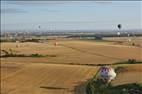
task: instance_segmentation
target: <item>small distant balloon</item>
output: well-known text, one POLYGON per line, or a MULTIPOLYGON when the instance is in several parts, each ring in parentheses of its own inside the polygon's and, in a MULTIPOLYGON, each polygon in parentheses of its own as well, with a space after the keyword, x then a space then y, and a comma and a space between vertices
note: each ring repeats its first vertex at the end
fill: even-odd
POLYGON ((40 25, 38 27, 40 30, 40 25))
POLYGON ((118 24, 118 29, 121 29, 122 27, 122 25, 120 24, 118 24))
POLYGON ((56 46, 59 44, 56 42, 53 44, 56 46))
POLYGON ((117 35, 120 36, 120 32, 117 32, 117 35))
POLYGON ((128 38, 130 35, 131 34, 128 34, 128 38))

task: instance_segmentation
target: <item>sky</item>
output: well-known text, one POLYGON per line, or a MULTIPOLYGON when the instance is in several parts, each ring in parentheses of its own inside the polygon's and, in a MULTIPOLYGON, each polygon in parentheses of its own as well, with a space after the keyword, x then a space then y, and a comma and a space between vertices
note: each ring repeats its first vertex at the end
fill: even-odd
POLYGON ((122 30, 137 29, 142 29, 142 23, 141 25, 142 19, 142 1, 1 1, 1 31, 12 30, 37 31, 58 30, 118 30, 117 26, 118 24, 122 24, 122 30))

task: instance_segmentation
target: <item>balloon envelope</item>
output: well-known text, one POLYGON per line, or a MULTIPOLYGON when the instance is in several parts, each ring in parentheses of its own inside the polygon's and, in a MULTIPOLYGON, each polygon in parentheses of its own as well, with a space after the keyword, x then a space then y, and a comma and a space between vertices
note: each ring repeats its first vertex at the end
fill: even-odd
POLYGON ((41 26, 37 27, 40 28, 40 27, 41 26))
POLYGON ((104 66, 102 67, 101 68, 99 74, 101 79, 105 79, 105 80, 109 81, 113 80, 116 76, 116 74, 113 68, 112 68, 108 66, 104 66))
POLYGON ((117 32, 117 35, 120 36, 120 32, 117 32))
POLYGON ((118 24, 118 28, 121 29, 122 25, 121 27, 121 24, 118 24))

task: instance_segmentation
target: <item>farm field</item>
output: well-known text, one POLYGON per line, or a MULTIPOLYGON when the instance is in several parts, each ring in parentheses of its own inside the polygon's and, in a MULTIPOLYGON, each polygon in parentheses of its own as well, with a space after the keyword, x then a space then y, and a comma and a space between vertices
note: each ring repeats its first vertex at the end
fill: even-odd
MULTIPOLYGON (((120 44, 116 42, 98 42, 92 41, 72 40, 58 40, 58 45, 56 46, 54 45, 55 41, 50 41, 42 43, 35 43, 31 42, 19 43, 9 42, 1 43, 1 51, 3 50, 7 51, 11 50, 14 54, 25 54, 23 55, 38 54, 45 55, 45 57, 7 57, 1 58, 1 94, 86 94, 85 91, 85 87, 86 81, 92 78, 95 74, 99 68, 99 66, 95 66, 97 64, 114 64, 122 61, 126 61, 129 59, 134 59, 140 61, 142 61, 142 49, 141 47, 133 46, 125 44, 120 44), (88 66, 83 64, 93 64, 94 66, 88 66), (53 57, 51 56, 54 55, 53 57)), ((116 85, 120 84, 136 82, 138 83, 142 83, 142 68, 141 70, 142 64, 128 65, 130 64, 124 66, 126 66, 126 71, 122 71, 118 76, 113 82, 116 85)), ((138 43, 141 43, 140 40, 138 40, 138 43)))
POLYGON ((129 65, 125 64, 127 65, 121 65, 124 69, 125 70, 121 70, 117 77, 113 82, 112 80, 112 83, 114 86, 126 84, 135 83, 142 83, 142 64, 135 64, 129 65))
MULTIPOLYGON (((80 88, 79 89, 79 85, 80 85, 92 76, 93 76, 98 68, 79 66, 66 65, 50 64, 36 64, 20 65, 19 68, 22 67, 21 69, 16 69, 18 66, 16 68, 16 64, 13 63, 13 66, 6 68, 4 73, 6 74, 1 78, 2 82, 1 84, 2 88, 2 89, 1 93, 4 94, 77 94, 84 94, 85 90, 86 89, 80 88), (16 70, 15 72, 10 72, 15 69, 16 70), (7 71, 8 69, 8 73, 7 71)), ((3 67, 2 65, 2 69, 4 69, 3 67)))

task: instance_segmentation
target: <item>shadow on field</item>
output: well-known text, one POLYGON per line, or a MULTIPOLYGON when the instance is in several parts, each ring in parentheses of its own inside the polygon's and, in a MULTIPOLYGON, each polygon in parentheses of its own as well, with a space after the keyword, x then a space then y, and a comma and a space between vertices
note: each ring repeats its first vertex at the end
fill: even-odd
POLYGON ((71 93, 76 94, 86 94, 86 86, 88 82, 88 80, 80 82, 75 82, 73 88, 62 87, 58 87, 54 86, 56 87, 44 86, 40 86, 40 88, 54 90, 65 90, 67 92, 73 94, 71 93))
POLYGON ((84 81, 78 82, 76 82, 74 88, 71 92, 74 92, 74 94, 86 94, 86 86, 88 82, 88 80, 84 81))
POLYGON ((75 82, 73 88, 62 87, 58 87, 54 86, 56 87, 44 86, 40 86, 40 88, 54 90, 65 90, 67 92, 72 94, 73 91, 73 94, 86 94, 86 86, 88 82, 88 80, 80 82, 75 82))
POLYGON ((77 82, 81 84, 78 84, 78 85, 74 87, 74 91, 75 93, 73 94, 86 94, 86 88, 87 82, 88 80, 84 82, 77 82))
POLYGON ((40 88, 49 89, 67 89, 69 88, 57 87, 52 87, 44 86, 40 86, 40 88))

